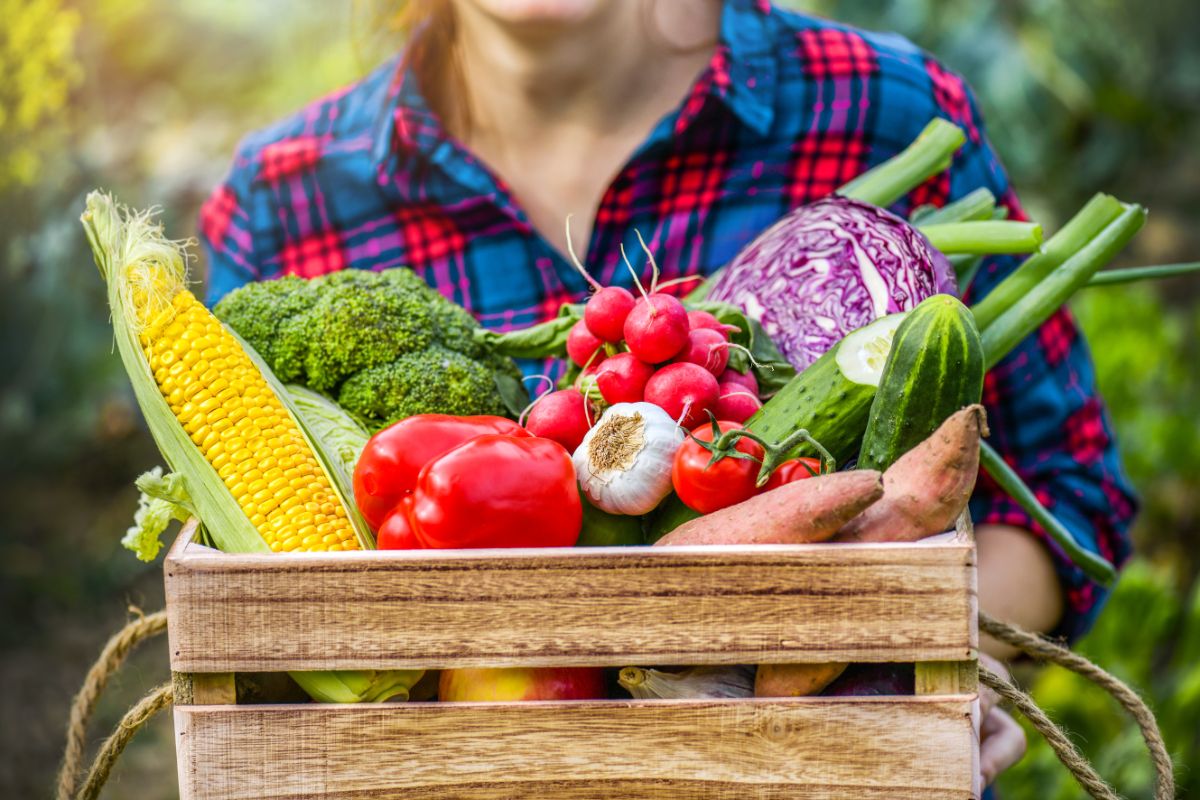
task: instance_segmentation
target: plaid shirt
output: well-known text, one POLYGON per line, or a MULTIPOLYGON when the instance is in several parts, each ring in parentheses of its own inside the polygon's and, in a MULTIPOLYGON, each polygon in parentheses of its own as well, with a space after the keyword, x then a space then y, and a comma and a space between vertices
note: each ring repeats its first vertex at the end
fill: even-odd
MULTIPOLYGON (((896 205, 902 215, 919 203, 942 204, 982 185, 991 189, 1018 219, 1023 215, 984 132, 973 96, 961 78, 901 37, 868 32, 776 9, 763 0, 726 0, 719 43, 709 65, 678 108, 661 120, 607 189, 597 211, 585 264, 605 284, 631 285, 618 253, 618 243, 637 253, 635 229, 646 235, 666 278, 715 271, 786 211, 823 196, 908 145, 933 116, 947 117, 968 131, 968 140, 948 171, 935 177, 896 205)), ((244 282, 291 274, 314 276, 346 268, 411 267, 446 296, 472 311, 484 326, 505 329, 541 322, 588 292, 584 281, 540 235, 502 181, 446 132, 421 95, 417 80, 392 60, 363 80, 244 140, 227 181, 215 190, 201 211, 200 231, 208 261, 210 303, 244 282)), ((1084 546, 1120 563, 1127 557, 1134 500, 1121 470, 1084 341, 1067 311, 1061 310, 989 373, 984 392, 994 444, 1084 546)), ((1057 633, 1073 637, 1087 629, 1105 594, 1047 540, 1056 558, 1069 609, 1057 633)), ((1006 523, 1044 533, 984 476, 971 504, 976 523, 1006 523)), ((973 292, 981 296, 1016 265, 1012 258, 993 258, 980 270, 973 292)))

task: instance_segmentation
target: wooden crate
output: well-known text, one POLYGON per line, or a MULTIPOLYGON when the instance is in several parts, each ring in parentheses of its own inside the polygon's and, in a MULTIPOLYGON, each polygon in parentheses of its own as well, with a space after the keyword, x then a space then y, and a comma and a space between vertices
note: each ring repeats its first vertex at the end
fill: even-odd
POLYGON ((175 723, 181 800, 452 798, 707 798, 904 799, 977 797, 976 593, 975 550, 967 531, 919 544, 388 552, 312 555, 230 555, 196 545, 188 528, 172 548, 165 565, 172 670, 176 673, 175 723), (892 697, 655 701, 235 705, 233 673, 370 668, 779 663, 824 661, 917 662, 917 695, 892 697))

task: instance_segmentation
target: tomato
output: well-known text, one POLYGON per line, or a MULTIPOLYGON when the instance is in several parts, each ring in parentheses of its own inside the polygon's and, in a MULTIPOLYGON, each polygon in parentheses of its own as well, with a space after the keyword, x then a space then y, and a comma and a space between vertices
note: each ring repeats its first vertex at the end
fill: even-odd
POLYGON ((571 457, 562 444, 540 437, 487 434, 477 437, 431 460, 420 472, 413 498, 413 511, 409 518, 418 541, 426 548, 491 548, 573 546, 579 537, 582 521, 582 507, 571 457))
MULTIPOLYGON (((709 513, 747 500, 758 492, 755 482, 761 465, 759 461, 728 456, 711 465, 712 453, 696 441, 712 442, 713 428, 710 422, 695 428, 676 453, 673 464, 672 481, 676 493, 682 502, 690 508, 701 513, 709 513)), ((764 454, 762 446, 746 437, 736 442, 735 450, 761 460, 764 454)), ((739 423, 728 421, 717 421, 721 432, 745 427, 739 423)))
POLYGON ((820 473, 821 467, 821 461, 816 458, 797 458, 784 461, 775 469, 764 486, 762 491, 767 491, 789 483, 808 478, 820 473))
POLYGON ((376 540, 377 548, 381 550, 412 549, 422 549, 422 545, 416 537, 410 519, 412 511, 412 495, 404 497, 394 510, 385 517, 376 534, 376 540))
POLYGON ((518 423, 498 416, 474 416, 460 417, 438 414, 423 414, 406 418, 376 433, 365 446, 354 471, 353 486, 355 500, 362 515, 373 531, 377 531, 402 498, 415 488, 420 471, 428 462, 476 436, 486 434, 529 435, 518 423))

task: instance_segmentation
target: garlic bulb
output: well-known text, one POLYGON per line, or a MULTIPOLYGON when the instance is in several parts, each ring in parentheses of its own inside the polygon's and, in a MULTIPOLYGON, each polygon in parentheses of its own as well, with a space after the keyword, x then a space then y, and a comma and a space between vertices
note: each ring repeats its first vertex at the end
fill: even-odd
POLYGON ((676 452, 687 435, 663 409, 650 403, 616 403, 608 409, 586 435, 573 457, 576 473, 582 489, 594 506, 609 513, 631 515, 648 513, 670 493, 672 464, 676 452))
POLYGON ((679 672, 666 672, 649 668, 627 667, 620 670, 618 682, 636 699, 742 698, 754 696, 755 666, 704 666, 692 667, 679 672))

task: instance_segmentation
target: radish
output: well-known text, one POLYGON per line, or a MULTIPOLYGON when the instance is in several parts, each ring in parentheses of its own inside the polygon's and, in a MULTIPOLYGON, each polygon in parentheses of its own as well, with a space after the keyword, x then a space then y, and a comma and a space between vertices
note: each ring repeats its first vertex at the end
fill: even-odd
POLYGON ((646 363, 661 363, 669 360, 680 352, 687 344, 689 331, 687 313, 682 303, 675 297, 664 294, 650 294, 636 302, 624 322, 624 337, 630 352, 646 363))
POLYGON ((726 369, 729 357, 729 343, 724 334, 720 331, 709 328, 693 328, 688 335, 688 343, 680 354, 673 360, 678 363, 692 363, 700 365, 717 377, 726 369))
POLYGON ((590 428, 590 421, 595 418, 594 412, 585 396, 578 389, 565 389, 544 394, 536 400, 529 412, 524 428, 533 435, 554 440, 571 452, 577 449, 590 428))
POLYGON ((692 310, 688 312, 689 325, 692 330, 703 329, 711 329, 721 332, 727 341, 730 333, 736 331, 740 330, 737 326, 729 324, 723 323, 710 312, 702 310, 692 310))
POLYGON ((752 372, 742 373, 732 369, 725 369, 718 377, 718 382, 722 384, 729 383, 737 383, 743 385, 752 393, 757 397, 759 393, 759 388, 757 380, 752 372))
POLYGON ((745 386, 739 383, 719 383, 719 390, 720 394, 714 412, 719 419, 743 423, 762 407, 761 401, 745 386))
POLYGON ((597 290, 584 305, 584 321, 589 331, 603 341, 615 343, 622 339, 626 320, 635 304, 634 295, 627 289, 617 286, 609 286, 597 290))
POLYGON ((603 348, 604 342, 590 331, 583 319, 573 325, 568 334, 566 341, 567 354, 574 363, 582 367, 591 364, 597 364, 605 358, 606 354, 603 348))
POLYGON ((607 404, 640 402, 643 398, 646 385, 655 371, 654 367, 641 361, 631 353, 618 353, 605 360, 596 371, 595 380, 601 394, 607 404))
POLYGON ((654 373, 646 385, 645 400, 664 409, 679 424, 689 430, 708 419, 708 413, 716 408, 719 398, 719 386, 715 377, 701 366, 691 363, 673 363, 662 367, 654 373))

